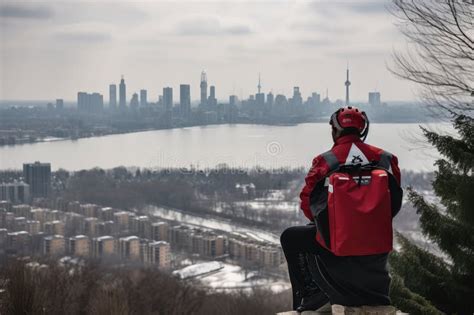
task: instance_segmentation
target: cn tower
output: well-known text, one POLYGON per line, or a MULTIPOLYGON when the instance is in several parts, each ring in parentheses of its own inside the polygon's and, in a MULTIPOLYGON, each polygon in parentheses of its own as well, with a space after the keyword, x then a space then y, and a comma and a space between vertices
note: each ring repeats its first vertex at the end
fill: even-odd
POLYGON ((346 106, 350 105, 349 104, 349 87, 351 84, 351 82, 349 80, 349 70, 347 66, 346 75, 346 79, 345 83, 346 89, 346 106))

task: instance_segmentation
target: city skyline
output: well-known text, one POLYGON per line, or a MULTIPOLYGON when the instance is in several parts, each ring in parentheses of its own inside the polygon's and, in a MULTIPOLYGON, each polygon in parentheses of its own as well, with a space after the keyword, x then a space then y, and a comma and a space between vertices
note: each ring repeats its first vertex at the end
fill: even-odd
MULTIPOLYGON (((164 100, 170 108, 176 105, 183 111, 183 107, 191 106, 192 102, 198 105, 217 105, 217 103, 232 103, 231 99, 235 97, 240 101, 250 100, 251 101, 255 100, 257 105, 266 102, 265 98, 281 95, 288 97, 284 94, 274 94, 272 90, 266 93, 261 90, 261 73, 258 74, 258 81, 255 93, 240 97, 235 94, 223 95, 219 98, 216 97, 216 84, 208 86, 207 77, 207 73, 203 70, 200 77, 199 92, 199 98, 193 98, 191 91, 191 84, 179 83, 179 98, 173 101, 173 86, 167 86, 162 88, 163 94, 156 94, 156 99, 148 99, 148 90, 144 89, 139 89, 139 99, 137 92, 132 93, 132 98, 127 101, 125 76, 121 74, 120 86, 122 93, 123 104, 121 103, 120 108, 133 107, 142 107, 160 103, 164 100), (183 94, 182 88, 187 89, 183 94), (132 107, 133 101, 137 103, 132 107), (170 97, 165 97, 166 93, 170 97), (184 97, 184 106, 182 100, 184 97)), ((377 89, 368 91, 368 101, 355 100, 352 104, 349 99, 350 87, 349 75, 350 69, 347 65, 346 74, 346 81, 344 82, 345 90, 345 106, 358 103, 362 104, 381 105, 380 97, 381 93, 377 89), (376 94, 378 97, 378 101, 373 101, 376 94)), ((112 83, 109 85, 108 102, 97 102, 102 109, 105 103, 109 108, 116 109, 116 88, 117 84, 112 83)), ((326 98, 331 101, 327 89, 323 95, 323 91, 316 91, 308 92, 307 97, 311 98, 317 95, 322 98, 326 98)), ((293 86, 293 96, 296 90, 302 104, 306 95, 301 94, 299 86, 293 86)), ((80 109, 80 94, 87 94, 87 92, 80 91, 78 94, 77 104, 80 109)), ((338 102, 343 101, 340 97, 332 100, 338 102)), ((93 95, 105 96, 95 91, 93 95)), ((63 101, 63 99, 58 99, 56 101, 63 101)))
POLYGON ((332 99, 344 99, 345 92, 340 76, 349 60, 352 80, 351 100, 365 100, 367 91, 379 90, 386 100, 415 100, 410 85, 393 77, 385 67, 390 61, 392 49, 406 45, 393 24, 391 16, 386 10, 386 1, 353 1, 294 3, 284 1, 275 3, 261 1, 220 3, 179 2, 172 5, 166 2, 133 4, 129 2, 99 3, 62 2, 22 3, 5 2, 0 7, 2 34, 2 84, 0 88, 0 100, 33 100, 56 99, 74 100, 78 90, 95 91, 107 96, 109 88, 103 83, 124 73, 130 83, 128 90, 138 93, 142 89, 148 90, 148 99, 154 99, 165 85, 177 89, 181 83, 191 84, 191 95, 197 95, 199 78, 195 75, 203 69, 210 75, 210 82, 216 83, 217 99, 225 99, 221 95, 236 95, 242 98, 255 93, 259 72, 261 77, 262 92, 289 95, 294 86, 299 86, 302 93, 307 95, 314 91, 324 94, 327 89, 332 99))

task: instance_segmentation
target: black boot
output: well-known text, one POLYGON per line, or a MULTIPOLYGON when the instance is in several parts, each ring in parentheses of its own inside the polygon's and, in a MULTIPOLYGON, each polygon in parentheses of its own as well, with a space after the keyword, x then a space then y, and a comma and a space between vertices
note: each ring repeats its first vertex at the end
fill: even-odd
POLYGON ((316 310, 325 305, 329 300, 325 293, 321 291, 317 284, 313 279, 309 265, 311 261, 308 259, 307 254, 300 254, 299 259, 299 264, 304 284, 302 290, 300 291, 301 297, 301 302, 299 306, 296 310, 300 312, 311 310, 316 310))
POLYGON ((327 296, 321 291, 320 290, 310 295, 305 296, 302 298, 301 305, 295 310, 300 313, 306 311, 315 311, 326 305, 329 301, 327 296))

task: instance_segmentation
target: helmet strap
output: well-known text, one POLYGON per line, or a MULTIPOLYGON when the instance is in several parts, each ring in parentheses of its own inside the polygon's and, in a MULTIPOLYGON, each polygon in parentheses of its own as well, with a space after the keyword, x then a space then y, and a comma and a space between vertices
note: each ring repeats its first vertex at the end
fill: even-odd
POLYGON ((340 109, 338 110, 332 114, 331 119, 331 121, 333 125, 336 129, 336 130, 340 131, 344 130, 343 129, 339 123, 337 117, 340 110, 340 109))
POLYGON ((370 123, 368 118, 365 112, 362 112, 362 116, 364 117, 366 124, 365 128, 364 129, 360 134, 360 138, 362 139, 362 142, 365 142, 366 139, 368 134, 369 128, 370 123))

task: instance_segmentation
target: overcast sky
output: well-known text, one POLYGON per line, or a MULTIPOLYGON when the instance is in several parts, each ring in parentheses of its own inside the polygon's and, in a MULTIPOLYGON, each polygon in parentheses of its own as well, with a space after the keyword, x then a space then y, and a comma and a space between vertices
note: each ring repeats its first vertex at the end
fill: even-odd
POLYGON ((383 100, 414 100, 414 90, 411 85, 394 77, 387 70, 393 48, 406 49, 405 40, 394 25, 394 20, 385 8, 389 3, 382 0, 366 1, 180 1, 40 1, 7 2, 0 0, 0 99, 56 99, 75 100, 78 91, 101 92, 108 101, 108 84, 118 83, 123 73, 127 84, 127 99, 141 88, 147 89, 149 101, 156 101, 164 86, 174 87, 174 100, 179 101, 179 83, 191 84, 192 100, 198 99, 200 72, 206 70, 209 85, 216 85, 217 99, 227 99, 229 94, 246 97, 256 92, 258 73, 261 73, 263 91, 291 95, 293 86, 299 86, 304 98, 314 90, 325 95, 327 89, 332 100, 344 98, 345 69, 348 61, 351 72, 351 100, 367 101, 367 91, 376 89, 381 92, 383 100))

